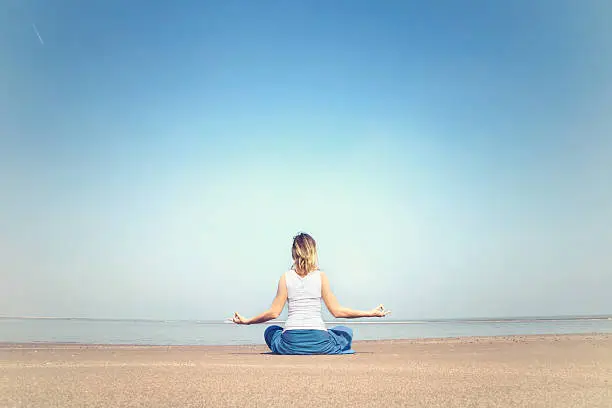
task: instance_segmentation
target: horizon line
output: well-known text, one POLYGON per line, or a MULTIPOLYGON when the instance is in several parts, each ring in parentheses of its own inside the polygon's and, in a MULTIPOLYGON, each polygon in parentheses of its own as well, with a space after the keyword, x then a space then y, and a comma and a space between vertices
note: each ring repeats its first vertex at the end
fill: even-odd
MULTIPOLYGON (((416 323, 441 322, 461 321, 465 322, 474 321, 484 321, 488 322, 501 321, 540 320, 560 320, 583 319, 594 319, 601 320, 612 319, 612 314, 578 314, 574 315, 538 315, 516 316, 503 316, 442 318, 401 319, 385 318, 361 318, 364 319, 373 319, 368 321, 353 319, 340 318, 329 321, 324 321, 325 323, 346 322, 353 324, 382 324, 401 323, 405 324, 416 323)), ((22 316, 0 315, 0 319, 37 320, 71 320, 94 321, 112 321, 155 322, 184 322, 207 323, 231 323, 231 318, 219 319, 166 319, 144 318, 119 318, 97 317, 68 317, 46 316, 22 316)), ((284 323, 286 320, 278 320, 274 319, 262 324, 271 323, 284 323)))

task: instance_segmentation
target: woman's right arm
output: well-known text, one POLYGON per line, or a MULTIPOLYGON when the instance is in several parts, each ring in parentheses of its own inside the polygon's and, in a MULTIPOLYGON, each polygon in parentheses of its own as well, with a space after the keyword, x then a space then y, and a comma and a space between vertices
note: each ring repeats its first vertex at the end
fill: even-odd
POLYGON ((326 306, 332 315, 337 318, 349 318, 372 317, 383 317, 390 313, 390 311, 385 310, 382 304, 375 308, 369 311, 354 310, 346 307, 341 306, 332 291, 330 287, 329 281, 325 273, 321 271, 321 294, 326 306))

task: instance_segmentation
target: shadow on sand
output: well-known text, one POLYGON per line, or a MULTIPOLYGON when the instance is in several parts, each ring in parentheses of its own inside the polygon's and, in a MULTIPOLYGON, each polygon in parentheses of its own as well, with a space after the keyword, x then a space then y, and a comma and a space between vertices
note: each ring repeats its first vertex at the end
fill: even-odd
MULTIPOLYGON (((278 354, 271 352, 233 352, 227 354, 234 355, 268 355, 281 357, 290 356, 288 355, 284 355, 278 354)), ((374 354, 374 352, 356 352, 353 354, 314 354, 317 356, 343 356, 359 354, 374 354)), ((302 356, 307 357, 312 356, 314 355, 299 355, 295 354, 297 355, 290 355, 293 356, 302 356)))

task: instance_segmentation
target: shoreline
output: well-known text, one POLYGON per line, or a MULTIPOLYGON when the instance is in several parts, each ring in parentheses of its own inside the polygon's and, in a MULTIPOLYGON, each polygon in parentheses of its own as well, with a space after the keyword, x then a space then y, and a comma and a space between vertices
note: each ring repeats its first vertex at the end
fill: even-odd
POLYGON ((612 333, 471 337, 367 341, 355 341, 353 355, 278 356, 270 354, 265 345, 203 346, 173 346, 11 343, 0 344, 0 407, 178 407, 284 407, 290 404, 295 407, 343 406, 461 408, 472 406, 538 408, 609 408, 612 401, 612 333))
MULTIPOLYGON (((364 340, 357 340, 353 342, 354 347, 363 344, 438 344, 442 343, 455 344, 460 343, 497 342, 501 343, 508 342, 552 339, 556 341, 599 337, 612 338, 612 333, 597 332, 589 333, 542 334, 474 336, 432 337, 364 340)), ((128 343, 92 343, 70 342, 48 342, 44 341, 24 342, 0 342, 0 350, 28 348, 125 348, 134 349, 138 348, 147 349, 164 348, 185 349, 196 348, 194 349, 241 348, 266 347, 264 343, 242 344, 197 345, 191 344, 150 344, 128 343)))
MULTIPOLYGON (((453 323, 460 322, 475 323, 540 321, 594 320, 612 320, 612 314, 594 314, 592 315, 530 316, 503 316, 448 318, 395 319, 391 318, 387 318, 384 320, 368 321, 347 319, 335 319, 331 321, 325 321, 326 324, 348 323, 355 324, 411 324, 434 323, 453 323)), ((34 316, 16 316, 0 315, 0 320, 51 320, 96 321, 119 322, 146 322, 169 323, 188 323, 211 324, 232 323, 227 319, 164 319, 142 318, 112 318, 108 317, 104 318, 82 317, 34 316)), ((271 320, 267 324, 276 324, 286 322, 283 320, 271 320)))

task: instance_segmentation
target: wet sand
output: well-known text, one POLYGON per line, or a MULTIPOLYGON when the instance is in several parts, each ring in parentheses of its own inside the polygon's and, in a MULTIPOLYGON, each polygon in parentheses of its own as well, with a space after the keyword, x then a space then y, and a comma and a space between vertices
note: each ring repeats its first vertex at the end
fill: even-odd
POLYGON ((45 344, 0 345, 0 407, 284 407, 288 406, 303 407, 555 407, 612 407, 612 335, 569 335, 565 336, 518 336, 512 337, 356 342, 354 348, 358 354, 339 356, 278 356, 266 354, 266 346, 214 346, 198 347, 57 345, 45 344))

